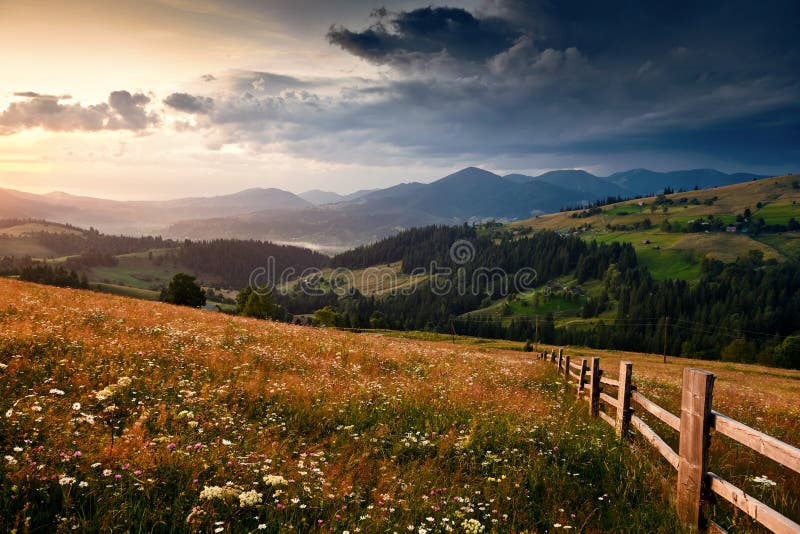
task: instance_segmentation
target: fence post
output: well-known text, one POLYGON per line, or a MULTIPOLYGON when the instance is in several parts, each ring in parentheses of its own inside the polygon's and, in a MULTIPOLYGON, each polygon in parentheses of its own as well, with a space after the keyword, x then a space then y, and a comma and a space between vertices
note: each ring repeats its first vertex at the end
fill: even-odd
POLYGON ((619 371, 618 406, 616 417, 616 433, 621 438, 628 435, 632 412, 630 407, 631 397, 632 363, 625 361, 621 361, 619 371))
POLYGON ((551 363, 554 363, 556 360, 556 350, 554 349, 552 349, 550 359, 551 363))
POLYGON ((703 502, 708 494, 707 472, 708 468, 708 452, 710 437, 711 408, 714 378, 713 374, 705 371, 686 368, 683 374, 681 409, 677 494, 677 508, 678 516, 685 525, 705 531, 707 523, 703 513, 703 502))
POLYGON ((564 377, 567 387, 570 379, 570 356, 566 354, 564 361, 564 377))
POLYGON ((578 388, 577 396, 580 397, 584 389, 584 385, 586 381, 587 363, 587 359, 583 357, 581 364, 581 368, 579 377, 578 388))
POLYGON ((600 368, 600 357, 593 357, 591 361, 591 379, 590 384, 591 388, 590 397, 590 417, 599 417, 599 406, 601 387, 601 383, 600 381, 602 372, 600 368))
POLYGON ((562 368, 563 354, 563 349, 561 349, 559 350, 558 359, 558 368, 559 372, 562 368))

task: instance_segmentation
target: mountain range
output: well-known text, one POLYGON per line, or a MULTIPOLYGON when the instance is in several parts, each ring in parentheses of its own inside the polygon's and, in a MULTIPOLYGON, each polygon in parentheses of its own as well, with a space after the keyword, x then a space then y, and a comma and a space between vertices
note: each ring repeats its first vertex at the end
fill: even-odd
POLYGON ((382 189, 358 191, 347 196, 315 189, 298 195, 275 188, 255 188, 228 195, 184 198, 164 201, 118 201, 71 195, 59 192, 39 195, 0 188, 0 218, 34 218, 94 227, 108 233, 157 234, 174 238, 206 239, 215 238, 248 238, 296 243, 329 250, 341 249, 376 240, 413 226, 483 221, 493 219, 503 221, 519 220, 608 197, 635 197, 659 192, 669 187, 675 190, 713 187, 743 182, 765 177, 748 173, 727 174, 711 169, 665 172, 635 169, 600 178, 584 170, 557 170, 534 176, 511 174, 503 176, 475 167, 469 167, 430 183, 410 182, 382 189))

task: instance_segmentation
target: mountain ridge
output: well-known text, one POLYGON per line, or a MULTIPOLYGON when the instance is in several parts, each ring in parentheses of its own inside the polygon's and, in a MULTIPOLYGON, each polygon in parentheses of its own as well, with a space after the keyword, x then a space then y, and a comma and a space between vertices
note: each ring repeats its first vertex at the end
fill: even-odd
MULTIPOLYGON (((558 211, 567 206, 583 205, 612 196, 630 198, 669 187, 673 189, 716 186, 748 181, 762 176, 744 173, 728 174, 711 169, 662 173, 645 169, 633 169, 601 178, 581 169, 551 171, 537 176, 514 174, 503 176, 478 167, 468 167, 428 183, 408 182, 377 190, 360 190, 345 196, 316 190, 317 198, 310 199, 276 188, 252 188, 224 195, 153 201, 122 201, 80 196, 59 192, 41 195, 0 188, 0 218, 32 217, 97 228, 110 233, 161 234, 169 237, 201 239, 228 237, 310 242, 340 246, 350 246, 387 236, 409 227, 430 224, 455 224, 493 220, 509 222, 558 211), (327 198, 340 201, 320 203, 327 198)), ((314 189, 303 194, 313 196, 314 189)))

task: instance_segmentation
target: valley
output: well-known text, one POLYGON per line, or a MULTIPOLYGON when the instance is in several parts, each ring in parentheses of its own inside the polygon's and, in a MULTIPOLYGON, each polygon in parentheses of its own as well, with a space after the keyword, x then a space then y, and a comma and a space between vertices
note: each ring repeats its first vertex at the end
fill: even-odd
POLYGON ((655 351, 663 330, 676 333, 667 353, 718 359, 727 345, 752 337, 744 331, 758 331, 751 348, 736 357, 752 362, 771 347, 769 327, 728 322, 714 342, 696 337, 697 329, 710 328, 709 315, 675 317, 666 325, 671 306, 656 303, 639 326, 630 330, 625 294, 616 293, 605 269, 623 255, 635 255, 635 264, 646 270, 648 292, 668 291, 669 284, 685 283, 692 292, 713 280, 712 271, 726 265, 745 265, 777 272, 785 262, 796 264, 800 247, 798 224, 800 192, 797 175, 756 180, 727 186, 674 193, 606 204, 600 201, 579 210, 557 212, 507 224, 493 222, 459 227, 434 227, 404 232, 329 258, 297 247, 252 241, 220 240, 193 243, 157 238, 117 238, 71 226, 26 220, 8 221, 0 231, 0 257, 26 257, 79 271, 95 290, 156 301, 177 271, 190 272, 209 292, 208 305, 229 313, 235 312, 234 299, 254 269, 265 266, 268 257, 277 257, 280 271, 291 266, 295 275, 274 289, 278 303, 299 321, 318 321, 315 311, 330 307, 330 324, 346 328, 420 330, 512 339, 617 347, 636 332, 650 344, 636 347, 655 351), (507 277, 524 267, 535 267, 538 277, 533 286, 520 290, 499 291, 483 282, 470 286, 466 294, 437 296, 430 292, 434 264, 470 273, 481 265, 504 267, 507 277), (458 239, 469 241, 478 255, 469 265, 453 264, 447 248, 458 239), (108 249, 109 257, 91 258, 82 255, 108 249), (554 264, 546 257, 566 255, 570 259, 554 264), (541 232, 562 236, 563 242, 553 241, 541 232), (600 267, 588 267, 599 260, 600 267))

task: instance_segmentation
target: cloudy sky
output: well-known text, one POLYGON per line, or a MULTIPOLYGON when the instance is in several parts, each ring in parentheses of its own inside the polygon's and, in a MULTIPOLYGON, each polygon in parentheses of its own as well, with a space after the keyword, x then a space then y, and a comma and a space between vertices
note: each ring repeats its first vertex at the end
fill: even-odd
POLYGON ((115 198, 160 198, 227 193, 250 187, 278 187, 298 192, 313 188, 344 192, 414 180, 429 181, 470 164, 501 172, 536 173, 557 168, 582 168, 601 175, 636 167, 664 170, 704 167, 775 174, 800 169, 800 41, 796 34, 800 5, 796 0, 770 1, 488 0, 439 2, 344 0, 154 0, 124 1, 0 0, 0 186, 38 192, 57 190, 115 198))

